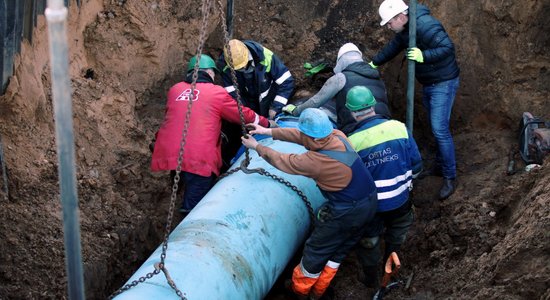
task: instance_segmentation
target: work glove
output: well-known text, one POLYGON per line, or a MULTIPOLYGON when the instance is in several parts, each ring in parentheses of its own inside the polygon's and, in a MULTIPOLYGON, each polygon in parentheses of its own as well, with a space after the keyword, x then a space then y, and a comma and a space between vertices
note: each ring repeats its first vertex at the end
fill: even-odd
POLYGON ((377 66, 371 61, 370 63, 369 61, 369 65, 374 69, 377 69, 379 67, 377 66))
POLYGON ((289 104, 285 106, 282 109, 282 111, 291 115, 292 115, 292 113, 296 108, 296 106, 292 104, 289 104))
POLYGON ((419 63, 423 63, 424 61, 424 57, 423 59, 422 51, 418 48, 414 47, 412 48, 408 48, 407 51, 407 57, 410 61, 411 60, 415 61, 419 63))
POLYGON ((332 216, 331 211, 329 207, 325 205, 326 206, 321 207, 317 213, 317 219, 322 223, 326 222, 327 221, 332 218, 332 216))

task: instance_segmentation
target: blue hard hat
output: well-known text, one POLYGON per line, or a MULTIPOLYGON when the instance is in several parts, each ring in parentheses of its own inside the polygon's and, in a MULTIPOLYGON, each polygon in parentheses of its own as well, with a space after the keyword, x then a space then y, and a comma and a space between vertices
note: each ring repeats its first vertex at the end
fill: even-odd
POLYGON ((307 108, 301 113, 299 118, 298 129, 303 133, 311 137, 316 138, 323 138, 328 136, 332 132, 333 128, 332 124, 328 117, 326 113, 319 109, 315 108, 307 108))

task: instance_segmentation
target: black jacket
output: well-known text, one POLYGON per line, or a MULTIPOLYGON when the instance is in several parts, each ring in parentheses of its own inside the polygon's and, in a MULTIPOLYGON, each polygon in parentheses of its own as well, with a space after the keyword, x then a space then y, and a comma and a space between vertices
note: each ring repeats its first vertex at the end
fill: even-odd
MULTIPOLYGON (((459 76, 459 68, 456 61, 454 45, 441 23, 436 19, 430 15, 430 11, 425 5, 417 4, 417 46, 422 52, 424 63, 416 63, 416 77, 419 82, 424 85, 437 83, 453 79, 459 76)), ((373 58, 373 64, 379 66, 392 59, 404 49, 408 48, 409 31, 408 22, 403 31, 396 34, 394 38, 373 58)))
POLYGON ((350 64, 342 72, 346 78, 345 86, 335 95, 338 127, 340 130, 347 134, 351 133, 354 127, 356 122, 351 113, 345 106, 347 93, 352 88, 356 86, 365 86, 370 89, 374 97, 378 103, 375 108, 376 114, 381 114, 387 117, 390 117, 389 113, 387 96, 384 82, 381 80, 379 71, 375 70, 367 62, 358 62, 350 64), (385 109, 378 109, 382 107, 385 109))

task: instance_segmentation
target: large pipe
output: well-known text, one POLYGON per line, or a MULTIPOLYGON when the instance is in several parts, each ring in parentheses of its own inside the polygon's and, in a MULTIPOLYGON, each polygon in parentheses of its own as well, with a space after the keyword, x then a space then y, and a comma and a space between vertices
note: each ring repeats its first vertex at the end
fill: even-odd
MULTIPOLYGON (((294 254, 304 241, 309 229, 310 217, 306 206, 299 196, 290 188, 273 179, 255 173, 245 174, 239 171, 219 181, 184 220, 174 229, 169 238, 166 261, 166 267, 173 281, 189 300, 234 299, 263 299, 267 294, 294 254)), ((256 151, 250 151, 250 169, 260 167, 290 182, 305 194, 314 209, 318 208, 324 200, 314 181, 303 176, 291 175, 278 171, 257 155, 256 151)), ((118 300, 127 299, 135 300, 144 299, 179 299, 162 273, 126 291, 114 298, 118 300)), ((301 153, 306 151, 301 145, 266 138, 259 142, 281 152, 294 153, 301 153)), ((152 271, 159 258, 162 250, 160 246, 126 283, 129 284, 152 271)), ((243 156, 235 162, 233 168, 240 165, 243 156)))
POLYGON ((71 92, 69 69, 69 60, 66 28, 67 10, 62 0, 49 0, 45 14, 48 24, 51 65, 52 89, 54 109, 60 190, 60 197, 62 202, 64 238, 67 274, 69 299, 85 299, 84 294, 83 275, 81 253, 81 246, 78 210, 78 200, 76 182, 75 157, 71 92))
MULTIPOLYGON (((415 76, 415 64, 416 62, 412 60, 408 60, 407 102, 406 125, 408 129, 412 134, 413 130, 414 112, 415 76)), ((416 47, 416 8, 417 0, 410 0, 409 3, 409 48, 416 47)))

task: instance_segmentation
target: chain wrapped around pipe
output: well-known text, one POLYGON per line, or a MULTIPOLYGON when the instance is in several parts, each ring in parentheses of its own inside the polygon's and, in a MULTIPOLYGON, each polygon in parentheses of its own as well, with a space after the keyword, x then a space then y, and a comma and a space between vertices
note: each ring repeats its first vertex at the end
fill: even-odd
MULTIPOLYGON (((289 187, 299 195, 305 204, 311 219, 310 228, 311 229, 314 223, 315 216, 311 204, 305 195, 298 188, 279 176, 270 173, 261 168, 257 169, 247 169, 250 162, 249 148, 245 148, 245 157, 241 164, 241 166, 231 170, 219 176, 217 180, 218 181, 240 170, 247 174, 255 173, 272 178, 279 182, 284 184, 289 187)), ((244 137, 248 134, 242 109, 242 102, 237 80, 236 72, 233 66, 233 60, 231 55, 224 55, 224 56, 228 63, 230 70, 233 85, 235 89, 237 105, 238 107, 241 123, 241 129, 244 137)), ((230 38, 226 24, 222 1, 221 0, 217 0, 220 13, 221 22, 224 35, 224 49, 228 49, 224 54, 231 54, 231 49, 229 43, 230 38)))
POLYGON ((176 203, 177 193, 180 177, 186 140, 190 123, 190 119, 192 107, 194 101, 196 85, 198 79, 198 75, 200 58, 206 38, 206 30, 208 23, 209 14, 212 4, 212 0, 206 0, 202 2, 202 19, 199 36, 199 44, 196 53, 196 61, 193 70, 191 89, 185 119, 185 124, 182 133, 178 158, 178 163, 176 169, 176 174, 174 178, 170 200, 169 209, 162 246, 162 251, 160 257, 160 262, 155 264, 155 270, 124 286, 112 294, 108 299, 111 299, 129 289, 138 285, 158 274, 162 271, 164 273, 169 285, 182 300, 187 300, 182 291, 178 289, 175 283, 170 277, 165 264, 166 254, 168 247, 168 240, 171 229, 175 204, 176 203))

